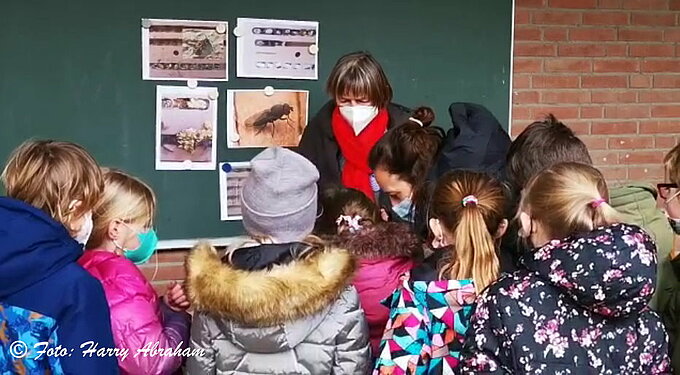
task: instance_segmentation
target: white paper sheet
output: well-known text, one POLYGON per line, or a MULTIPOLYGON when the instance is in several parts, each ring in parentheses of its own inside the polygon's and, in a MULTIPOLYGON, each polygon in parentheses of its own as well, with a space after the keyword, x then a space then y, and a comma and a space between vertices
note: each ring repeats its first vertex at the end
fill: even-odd
POLYGON ((251 170, 251 162, 232 162, 230 163, 219 163, 220 207, 221 221, 242 220, 241 209, 241 203, 240 194, 245 180, 251 170), (230 172, 225 172, 223 168, 225 164, 229 164, 231 168, 230 172))

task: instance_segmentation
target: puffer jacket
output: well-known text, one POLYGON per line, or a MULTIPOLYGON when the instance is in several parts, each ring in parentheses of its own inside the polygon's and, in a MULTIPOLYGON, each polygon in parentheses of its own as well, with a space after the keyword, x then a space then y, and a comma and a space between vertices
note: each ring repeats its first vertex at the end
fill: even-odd
POLYGON ((347 251, 333 248, 303 257, 297 255, 306 245, 295 243, 241 248, 223 259, 208 245, 199 245, 188 258, 188 289, 193 305, 196 309, 191 332, 191 349, 204 349, 204 355, 188 358, 186 372, 190 375, 217 374, 364 374, 370 369, 370 353, 366 321, 355 289, 349 285, 356 267, 354 259, 347 251))
POLYGON ((524 255, 521 260, 521 269, 512 274, 503 276, 480 296, 472 321, 472 332, 467 338, 461 360, 461 372, 465 374, 590 374, 645 375, 670 373, 667 336, 661 318, 647 306, 654 291, 656 272, 656 248, 650 236, 636 225, 617 224, 560 240, 555 240, 524 255))
POLYGON ((190 314, 173 311, 159 299, 154 289, 134 263, 122 256, 107 251, 87 250, 79 260, 79 264, 102 283, 110 310, 112 331, 116 348, 129 350, 129 355, 125 357, 119 356, 118 360, 121 374, 165 375, 174 373, 182 364, 183 358, 179 356, 170 356, 154 355, 140 350, 150 349, 157 350, 187 348, 190 323, 190 314))
POLYGON ((368 324, 373 356, 378 356, 378 349, 389 314, 389 308, 382 304, 382 301, 389 297, 400 284, 400 277, 414 267, 414 261, 422 251, 422 243, 406 224, 387 222, 370 228, 366 228, 356 234, 344 233, 338 237, 338 242, 358 259, 359 267, 352 283, 357 290, 368 324))

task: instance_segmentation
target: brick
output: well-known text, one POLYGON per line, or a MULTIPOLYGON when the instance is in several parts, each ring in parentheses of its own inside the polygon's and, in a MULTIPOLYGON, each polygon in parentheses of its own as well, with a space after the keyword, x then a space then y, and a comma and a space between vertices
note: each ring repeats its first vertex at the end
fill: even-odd
POLYGON ((675 14, 671 13, 642 13, 634 12, 632 15, 632 25, 651 26, 657 27, 660 26, 674 26, 676 21, 675 14))
POLYGON ((532 119, 531 115, 531 111, 529 108, 515 107, 512 110, 512 116, 513 120, 518 120, 516 119, 524 120, 528 120, 532 119))
POLYGON ((648 118, 650 114, 650 105, 617 105, 615 106, 609 106, 605 107, 605 117, 614 119, 619 118, 623 119, 640 118, 648 118))
POLYGON ((664 153, 661 151, 632 151, 628 152, 622 152, 620 158, 621 162, 626 162, 626 164, 661 164, 663 161, 664 153))
POLYGON ((676 59, 666 59, 662 60, 646 60, 642 62, 642 72, 680 72, 680 60, 676 59))
POLYGON ((648 120, 640 122, 640 134, 673 134, 680 133, 680 120, 665 120, 661 121, 657 120, 648 120))
POLYGON ((654 88, 676 88, 680 87, 680 75, 654 75, 653 81, 654 85, 654 88))
POLYGON ((528 126, 530 123, 526 121, 513 121, 512 124, 511 133, 511 137, 515 137, 522 133, 528 126))
POLYGON ((513 78, 513 89, 517 89, 530 88, 531 84, 531 80, 530 76, 526 75, 514 75, 513 78))
POLYGON ((637 100, 637 96, 636 92, 632 91, 617 91, 607 90, 605 91, 593 91, 591 94, 591 99, 592 103, 635 103, 637 100))
MULTIPOLYGON (((591 124, 590 121, 584 121, 570 120, 566 122, 566 124, 576 135, 581 136, 590 134, 590 128, 591 124)), ((561 120, 559 117, 557 118, 561 120)))
POLYGON ((579 108, 575 106, 563 107, 565 106, 543 106, 536 108, 532 108, 532 119, 543 119, 547 115, 552 113, 556 117, 559 119, 578 119, 579 115, 579 108))
POLYGON ((670 136, 656 136, 655 139, 655 148, 669 149, 674 147, 678 144, 678 140, 676 137, 670 136))
POLYGON ((577 57, 589 57, 606 56, 606 48, 604 45, 592 44, 567 44, 563 45, 559 45, 558 50, 558 56, 577 57))
POLYGON ((606 56, 613 57, 620 56, 618 57, 628 56, 628 45, 624 44, 608 44, 610 45, 606 45, 606 56))
POLYGON ((666 42, 680 42, 680 30, 672 29, 668 29, 664 31, 664 35, 663 40, 666 42))
POLYGON ((662 165, 649 165, 651 166, 639 167, 628 167, 628 179, 634 181, 647 181, 656 182, 661 181, 664 177, 664 171, 662 165))
POLYGON ((544 43, 537 43, 519 42, 515 43, 513 52, 514 56, 556 56, 556 47, 554 44, 544 43))
POLYGON ((571 91, 567 92, 561 91, 545 91, 541 93, 540 102, 548 104, 561 104, 584 103, 588 103, 590 100, 590 93, 586 91, 578 90, 580 91, 571 91))
POLYGON ((670 10, 679 11, 680 11, 680 0, 671 0, 670 3, 670 10))
POLYGON ((635 134, 637 131, 637 121, 609 121, 605 122, 593 122, 591 128, 591 134, 610 134, 614 135, 623 134, 635 134))
POLYGON ((607 26, 618 25, 625 25, 629 24, 629 12, 585 12, 583 15, 583 19, 582 23, 588 25, 603 25, 607 26))
POLYGON ((542 60, 535 59, 531 59, 513 58, 513 73, 534 73, 542 71, 542 64, 543 64, 542 60))
POLYGON ((623 5, 623 0, 599 0, 598 3, 598 8, 601 9, 621 9, 623 5))
POLYGON ((581 86, 584 88, 626 88, 627 86, 628 77, 624 76, 581 76, 581 86))
POLYGON ((612 137, 608 138, 608 149, 633 149, 650 148, 654 148, 655 140, 654 142, 654 137, 644 137, 637 136, 633 137, 612 137))
POLYGON ((633 88, 648 88, 652 86, 652 78, 651 76, 641 75, 631 75, 630 78, 630 87, 633 88))
MULTIPOLYGON (((175 265, 173 266, 167 266, 159 267, 155 280, 181 280, 185 279, 186 275, 185 267, 182 265, 175 265)), ((153 267, 142 267, 140 269, 146 278, 150 280, 154 274, 155 268, 153 267)))
POLYGON ((580 28, 576 29, 569 29, 569 40, 576 41, 615 41, 617 37, 616 29, 612 28, 580 28))
POLYGON ((644 103, 680 103, 680 86, 677 90, 657 90, 641 91, 639 94, 639 102, 644 103))
POLYGON ((663 32, 660 30, 654 30, 632 29, 620 29, 618 33, 618 39, 624 41, 659 41, 663 40, 663 32))
POLYGON ((517 41, 537 41, 541 40, 541 29, 534 27, 516 27, 515 30, 514 39, 517 41))
POLYGON ((597 136, 583 135, 585 136, 579 137, 586 145, 589 150, 599 150, 607 148, 607 137, 597 136))
POLYGON ((592 64, 590 60, 576 59, 549 59, 545 61, 544 66, 546 72, 572 73, 583 72, 592 72, 592 64))
MULTIPOLYGON (((680 57, 680 45, 679 45, 677 46, 676 47, 676 51, 675 53, 677 57, 680 57)), ((679 16, 680 18, 680 15, 679 16)))
POLYGON ((596 164, 603 175, 608 182, 615 181, 623 181, 627 180, 627 168, 622 166, 613 167, 605 165, 604 166, 596 164))
POLYGON ((547 28, 543 30, 543 40, 546 41, 566 41, 568 36, 567 33, 568 28, 547 28))
POLYGON ((605 60, 598 60, 594 61, 593 66, 593 71, 597 73, 627 72, 639 72, 640 68, 640 61, 628 59, 624 60, 617 60, 607 59, 605 60))
POLYGON ((523 91, 519 92, 513 92, 513 104, 534 104, 539 102, 539 93, 536 91, 523 91))
POLYGON ((668 9, 668 0, 623 0, 623 9, 641 9, 660 10, 664 10, 668 9))
POLYGON ((520 8, 531 8, 544 7, 545 5, 545 0, 516 0, 516 7, 520 8))
POLYGON ((597 0, 549 0, 549 7, 558 8, 583 9, 592 9, 597 8, 597 0))
POLYGON ((530 24, 530 13, 528 10, 524 9, 517 8, 515 11, 515 25, 525 25, 530 24))
POLYGON ((670 117, 680 117, 680 105, 663 105, 653 106, 651 112, 653 117, 667 118, 670 117))
POLYGON ((580 118, 585 119, 603 118, 604 116, 604 108, 599 106, 594 107, 588 106, 584 106, 580 107, 580 118))
POLYGON ((149 261, 148 264, 151 265, 155 265, 156 259, 157 257, 159 263, 184 263, 185 260, 189 253, 189 251, 185 250, 163 250, 155 253, 149 261))
POLYGON ((576 25, 580 23, 581 18, 581 14, 575 12, 553 11, 534 11, 532 14, 532 24, 537 25, 576 25))
POLYGON ((640 45, 629 45, 629 55, 632 57, 670 57, 675 55, 675 51, 673 46, 668 44, 662 45, 638 44, 640 45))
POLYGON ((613 151, 590 151, 591 158, 594 164, 615 165, 619 163, 619 152, 613 151))
POLYGON ((532 78, 532 88, 579 88, 579 76, 541 75, 534 75, 532 78))

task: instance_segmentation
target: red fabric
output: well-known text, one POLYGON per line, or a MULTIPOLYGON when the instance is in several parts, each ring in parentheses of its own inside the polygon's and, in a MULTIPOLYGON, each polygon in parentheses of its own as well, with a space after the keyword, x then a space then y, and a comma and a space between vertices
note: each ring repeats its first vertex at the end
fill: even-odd
POLYGON ((379 347, 389 315, 389 309, 380 303, 381 301, 390 296, 400 283, 400 276, 409 271, 415 266, 413 262, 410 258, 401 257, 399 258, 386 258, 375 260, 360 260, 359 265, 359 269, 354 279, 353 283, 359 295, 361 305, 365 313, 369 328, 369 335, 374 357, 379 355, 379 347))
POLYGON ((182 348, 187 347, 189 322, 165 321, 158 296, 151 285, 137 267, 130 260, 107 251, 87 250, 77 262, 102 283, 110 311, 113 337, 116 347, 130 349, 130 355, 124 360, 119 356, 120 373, 124 375, 141 374, 169 374, 180 368, 182 361, 181 357, 151 355, 147 356, 141 355, 135 357, 138 349, 142 349, 150 342, 152 346, 158 343, 157 349, 176 348, 181 342, 182 348))
POLYGON ((331 123, 334 135, 337 141, 345 161, 342 172, 342 182, 344 186, 362 191, 368 197, 372 200, 376 199, 370 184, 370 176, 372 172, 368 165, 368 159, 370 151, 387 130, 389 117, 386 109, 381 109, 376 116, 359 135, 355 135, 354 131, 350 123, 344 118, 340 112, 339 107, 336 107, 332 114, 331 123))

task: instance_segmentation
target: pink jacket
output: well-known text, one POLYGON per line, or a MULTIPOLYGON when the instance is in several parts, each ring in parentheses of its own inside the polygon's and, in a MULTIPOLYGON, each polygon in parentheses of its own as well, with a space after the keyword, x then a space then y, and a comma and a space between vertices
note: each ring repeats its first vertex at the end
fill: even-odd
POLYGON ((378 349, 389 314, 389 308, 381 304, 383 300, 389 297, 400 284, 400 276, 413 268, 414 264, 413 259, 422 251, 421 242, 406 224, 382 223, 374 227, 365 229, 356 234, 345 233, 339 236, 339 243, 359 259, 359 268, 354 278, 353 284, 357 290, 369 327, 370 339, 374 357, 379 356, 378 349))
POLYGON ((151 348, 161 349, 170 348, 174 349, 179 346, 183 349, 187 347, 190 323, 190 316, 186 313, 178 313, 169 308, 159 299, 151 285, 136 266, 128 259, 106 251, 88 250, 77 262, 102 283, 110 311, 113 337, 117 348, 129 348, 129 354, 125 359, 118 357, 121 374, 141 374, 158 375, 171 374, 180 368, 183 358, 171 356, 145 356, 143 352, 135 357, 138 349, 151 348))

